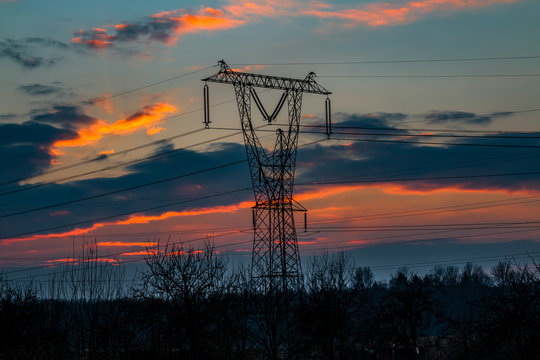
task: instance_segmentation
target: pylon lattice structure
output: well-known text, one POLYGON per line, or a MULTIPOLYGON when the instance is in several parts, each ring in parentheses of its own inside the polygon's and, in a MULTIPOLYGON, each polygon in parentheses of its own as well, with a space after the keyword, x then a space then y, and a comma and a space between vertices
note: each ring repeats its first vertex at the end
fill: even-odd
MULTIPOLYGON (((234 86, 249 166, 255 201, 253 212, 254 233, 251 275, 252 284, 257 289, 265 291, 290 289, 302 287, 302 275, 294 217, 294 211, 307 211, 293 199, 293 191, 296 159, 302 100, 303 93, 326 95, 332 94, 314 80, 315 74, 310 72, 305 79, 286 78, 232 71, 223 60, 219 62, 220 69, 218 73, 201 81, 230 84, 234 86), (252 123, 252 99, 265 119, 270 122, 276 119, 286 101, 288 112, 288 129, 278 129, 274 148, 271 152, 263 148, 252 123), (284 91, 274 111, 269 115, 259 98, 255 89, 257 87, 280 90, 284 91)), ((209 125, 208 87, 205 83, 204 94, 205 125, 209 125)), ((329 101, 327 98, 327 135, 329 135, 329 101)))

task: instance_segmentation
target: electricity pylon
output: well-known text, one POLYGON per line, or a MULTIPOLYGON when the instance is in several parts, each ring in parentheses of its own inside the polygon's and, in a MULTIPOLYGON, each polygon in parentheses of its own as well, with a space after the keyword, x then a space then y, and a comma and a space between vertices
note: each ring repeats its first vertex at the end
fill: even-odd
MULTIPOLYGON (((302 286, 302 274, 293 212, 302 211, 305 215, 306 209, 293 199, 293 189, 302 99, 303 93, 326 95, 332 94, 317 83, 312 72, 307 75, 305 79, 292 79, 234 71, 221 59, 219 72, 201 81, 230 84, 234 86, 254 193, 255 205, 252 209, 254 232, 251 275, 252 285, 259 290, 266 291, 294 289, 302 286), (253 99, 263 118, 270 123, 275 120, 286 101, 288 112, 288 126, 285 130, 278 129, 274 149, 269 151, 263 148, 252 123, 251 104, 253 99), (257 87, 284 91, 274 111, 269 115, 259 98, 255 89, 257 87)), ((204 85, 204 123, 208 127, 210 123, 208 85, 204 85)), ((327 96, 326 105, 326 134, 330 136, 330 101, 327 96)))

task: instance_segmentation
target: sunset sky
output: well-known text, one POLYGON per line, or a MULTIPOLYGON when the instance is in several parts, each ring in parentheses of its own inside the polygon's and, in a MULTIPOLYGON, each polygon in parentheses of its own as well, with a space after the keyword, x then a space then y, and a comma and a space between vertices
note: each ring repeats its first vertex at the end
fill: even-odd
MULTIPOLYGON (((296 173, 295 199, 308 209, 307 232, 301 215, 297 220, 301 256, 344 250, 350 251, 357 265, 369 265, 381 274, 407 264, 413 271, 425 271, 435 264, 460 264, 469 259, 488 265, 507 256, 540 256, 540 3, 536 0, 466 0, 310 1, 304 0, 142 1, 0 0, 0 268, 6 271, 37 266, 45 272, 76 255, 84 239, 98 242, 99 255, 117 254, 114 261, 130 263, 143 259, 146 246, 168 240, 197 248, 212 238, 220 253, 235 259, 249 259, 251 248, 251 184, 232 86, 210 83, 211 129, 203 129, 201 79, 218 72, 217 61, 223 59, 237 71, 301 78, 314 70, 319 84, 330 90, 335 134, 328 140, 324 134, 324 96, 304 94, 296 173)), ((254 121, 264 145, 272 146, 278 125, 266 125, 254 108, 254 121)), ((271 109, 282 93, 261 90, 262 101, 271 109)), ((286 122, 284 110, 276 123, 286 122)))

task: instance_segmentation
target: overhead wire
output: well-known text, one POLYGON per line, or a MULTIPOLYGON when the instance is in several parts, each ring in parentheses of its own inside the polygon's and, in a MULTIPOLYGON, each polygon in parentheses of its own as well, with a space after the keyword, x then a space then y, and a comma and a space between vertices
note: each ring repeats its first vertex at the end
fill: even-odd
POLYGON ((521 78, 536 77, 540 77, 540 73, 530 73, 528 74, 459 74, 437 75, 433 74, 425 75, 318 75, 318 77, 323 78, 340 78, 344 79, 349 78, 349 79, 356 78, 505 78, 514 77, 521 78))
MULTIPOLYGON (((52 113, 40 115, 40 119, 45 119, 49 117, 57 116, 75 109, 79 109, 83 107, 122 96, 155 86, 174 80, 205 71, 218 66, 219 65, 212 65, 174 76, 170 78, 155 82, 144 85, 134 88, 118 92, 114 94, 86 100, 80 102, 80 105, 71 105, 61 109, 56 110, 52 113)), ((13 157, 14 158, 36 153, 38 151, 34 151, 21 154, 19 154, 13 157)), ((114 131, 102 133, 102 137, 106 137, 115 133, 114 131)), ((121 131, 129 131, 132 127, 127 127, 121 131)), ((149 123, 149 124, 165 120, 165 118, 149 123)), ((3 157, 2 161, 9 160, 10 158, 3 157)), ((173 118, 177 116, 167 117, 169 118, 173 118)))
POLYGON ((188 173, 178 175, 140 184, 111 191, 92 195, 72 200, 64 201, 57 203, 11 213, 0 215, 0 219, 26 214, 42 210, 54 208, 62 206, 69 205, 89 200, 108 196, 124 192, 136 190, 146 187, 184 178, 202 174, 208 172, 236 165, 247 162, 247 160, 239 160, 235 161, 188 173))
POLYGON ((221 140, 235 136, 240 135, 241 131, 236 133, 230 134, 214 138, 186 146, 153 154, 140 158, 122 162, 102 168, 89 171, 83 173, 79 173, 61 178, 58 178, 50 181, 33 184, 8 191, 1 192, 0 197, 33 189, 64 181, 71 180, 85 176, 91 175, 100 172, 130 165, 132 165, 165 156, 170 156, 173 154, 177 154, 182 151, 195 147, 204 145, 221 140))
POLYGON ((430 145, 452 146, 479 147, 484 147, 507 148, 521 148, 536 149, 540 149, 540 145, 530 145, 508 144, 496 144, 468 143, 464 143, 442 142, 424 141, 394 140, 372 139, 345 138, 340 137, 331 137, 330 140, 349 141, 357 142, 376 143, 394 143, 407 144, 430 145))
MULTIPOLYGON (((198 197, 194 199, 178 201, 164 205, 155 206, 110 216, 102 217, 95 219, 87 220, 69 224, 61 225, 38 230, 31 231, 15 234, 0 236, 0 240, 19 237, 42 232, 60 229, 65 227, 69 227, 94 222, 130 215, 141 212, 149 211, 171 206, 182 204, 188 202, 200 200, 234 193, 251 189, 251 187, 239 188, 222 193, 198 197)), ((132 189, 172 180, 175 178, 190 176, 208 171, 212 171, 221 168, 247 162, 247 160, 239 160, 234 162, 226 164, 222 164, 214 167, 197 172, 181 175, 173 178, 169 178, 139 185, 128 189, 132 189)), ((86 198, 73 200, 64 202, 65 204, 78 202, 88 200, 86 199, 101 197, 128 190, 124 189, 120 189, 115 191, 104 194, 97 194, 86 198)), ((45 206, 40 209, 31 209, 19 212, 20 213, 36 211, 48 208, 61 206, 57 204, 52 204, 54 205, 45 206)), ((303 144, 298 147, 308 146, 325 140, 323 139, 303 144)), ((9 216, 13 215, 7 214, 9 216)))
MULTIPOLYGON (((60 171, 103 160, 103 157, 99 156, 94 157, 94 158, 52 169, 36 174, 16 179, 9 180, 0 184, 0 186, 22 181, 28 180, 60 171)), ((127 161, 113 166, 75 176, 77 177, 89 175, 98 172, 113 169, 121 166, 130 165, 152 158, 160 157, 161 154, 165 155, 185 149, 206 144, 207 142, 201 142, 190 146, 171 150, 164 152, 155 154, 139 159, 127 161)), ((206 129, 202 128, 188 132, 175 135, 168 138, 162 139, 145 144, 130 148, 111 154, 107 155, 107 158, 109 158, 142 149, 143 148, 164 143, 173 139, 185 136, 192 135, 206 129)), ((1 196, 17 192, 24 191, 37 187, 39 187, 54 183, 73 179, 76 177, 69 176, 69 177, 57 179, 49 182, 36 184, 22 188, 0 193, 1 196)), ((216 141, 241 134, 239 133, 216 138, 208 140, 209 142, 216 141)), ((192 111, 183 113, 175 116, 176 117, 185 115, 202 110, 201 108, 192 111)), ((212 105, 217 106, 232 102, 235 100, 230 100, 212 105)))
POLYGON ((367 64, 383 64, 406 63, 418 63, 441 62, 458 62, 481 61, 517 60, 525 60, 540 59, 540 55, 528 55, 524 56, 511 56, 489 57, 475 57, 453 58, 415 59, 403 59, 397 60, 393 59, 371 60, 336 61, 328 61, 316 62, 310 61, 288 62, 276 62, 246 63, 230 63, 234 66, 254 66, 258 65, 267 66, 284 66, 307 65, 344 65, 367 64))
MULTIPOLYGON (((90 261, 98 261, 104 259, 113 259, 122 255, 136 253, 149 250, 159 251, 162 248, 170 248, 176 246, 181 246, 198 241, 203 241, 212 238, 223 237, 243 232, 241 231, 232 231, 226 233, 209 236, 200 237, 176 242, 155 245, 117 253, 100 256, 96 256, 90 259, 90 261)), ((17 269, 2 273, 5 275, 35 270, 46 269, 51 268, 51 263, 46 265, 41 265, 29 268, 17 269)), ((70 269, 52 272, 44 274, 38 274, 25 276, 24 278, 31 278, 54 275, 68 272, 84 270, 84 268, 79 268, 79 270, 75 269, 70 269)), ((53 265, 57 266, 68 265, 80 262, 76 259, 71 259, 67 261, 58 262, 53 265)), ((122 260, 122 264, 126 264, 141 261, 141 259, 122 260)), ((225 247, 225 245, 215 245, 214 248, 218 248, 225 247)), ((18 279, 8 280, 11 281, 17 281, 23 278, 18 279)), ((246 242, 240 242, 234 244, 244 243, 246 242)))
POLYGON ((150 211, 183 204, 207 199, 249 190, 252 188, 238 188, 233 190, 207 195, 185 200, 177 201, 162 205, 149 207, 145 208, 113 215, 105 216, 82 221, 45 228, 31 231, 26 231, 18 233, 0 236, 0 240, 8 239, 12 239, 24 236, 70 227, 96 222, 100 222, 106 220, 131 215, 136 213, 150 211))

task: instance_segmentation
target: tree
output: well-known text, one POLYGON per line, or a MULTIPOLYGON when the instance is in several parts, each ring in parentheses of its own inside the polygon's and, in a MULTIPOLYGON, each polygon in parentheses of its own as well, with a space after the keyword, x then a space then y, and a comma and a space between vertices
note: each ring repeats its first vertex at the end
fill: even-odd
POLYGON ((342 251, 334 255, 324 254, 313 259, 310 269, 310 274, 307 280, 307 305, 303 312, 304 331, 309 339, 309 343, 323 359, 345 359, 354 356, 354 319, 356 312, 356 294, 353 288, 355 285, 359 287, 368 286, 372 280, 372 273, 370 278, 370 272, 354 271, 350 257, 342 251))
POLYGON ((492 270, 493 290, 489 297, 485 297, 482 307, 484 319, 482 329, 486 346, 491 356, 496 359, 509 359, 530 360, 538 358, 540 350, 540 304, 540 273, 537 265, 513 263, 507 261, 498 263, 492 270))
POLYGON ((164 312, 162 320, 167 331, 158 335, 166 337, 167 342, 173 346, 167 350, 179 352, 189 359, 202 358, 207 357, 211 350, 212 341, 217 330, 215 326, 215 314, 219 309, 219 299, 230 290, 231 283, 230 278, 227 274, 227 261, 223 258, 216 255, 213 244, 206 244, 204 250, 198 250, 167 244, 162 251, 159 247, 147 249, 149 254, 146 260, 147 268, 141 273, 140 284, 135 290, 138 297, 151 304, 155 304, 155 300, 162 303, 164 312))
POLYGON ((393 275, 390 281, 388 291, 385 297, 383 306, 380 309, 383 316, 381 320, 386 329, 387 336, 391 337, 395 346, 410 357, 419 358, 421 349, 431 345, 427 340, 431 337, 434 323, 435 316, 438 311, 438 305, 433 295, 435 290, 429 276, 420 277, 415 274, 411 274, 405 269, 400 269, 397 273, 393 275))

